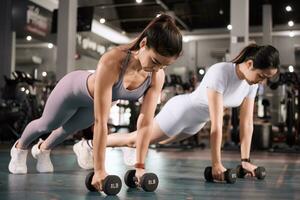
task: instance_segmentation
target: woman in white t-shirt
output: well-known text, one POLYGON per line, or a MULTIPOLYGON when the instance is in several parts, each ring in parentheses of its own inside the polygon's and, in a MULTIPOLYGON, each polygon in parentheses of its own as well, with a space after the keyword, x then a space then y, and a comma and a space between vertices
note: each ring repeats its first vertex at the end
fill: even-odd
MULTIPOLYGON (((153 123, 153 133, 149 136, 152 144, 160 142, 166 143, 181 140, 197 133, 204 126, 207 121, 211 120, 211 147, 212 169, 213 176, 215 180, 222 180, 225 169, 221 161, 221 148, 222 134, 223 112, 224 108, 233 107, 240 107, 240 134, 242 167, 254 175, 254 170, 258 167, 250 163, 250 153, 251 141, 253 130, 253 113, 255 98, 258 86, 257 84, 262 82, 267 79, 272 77, 278 72, 279 66, 279 51, 271 45, 263 46, 252 44, 243 49, 237 57, 230 62, 223 62, 212 65, 208 70, 200 84, 195 91, 189 94, 179 95, 172 98, 168 101, 157 115, 153 123)), ((107 142, 107 146, 113 147, 120 146, 125 146, 134 147, 137 145, 136 141, 139 136, 135 131, 131 133, 119 133, 108 135, 107 142)))

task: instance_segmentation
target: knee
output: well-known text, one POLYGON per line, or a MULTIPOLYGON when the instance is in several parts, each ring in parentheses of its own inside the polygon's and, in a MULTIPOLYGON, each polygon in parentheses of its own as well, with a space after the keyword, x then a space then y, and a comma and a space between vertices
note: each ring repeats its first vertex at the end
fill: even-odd
POLYGON ((128 147, 135 148, 136 146, 136 132, 132 133, 131 133, 129 137, 129 140, 127 144, 128 147))
POLYGON ((51 132, 57 128, 55 125, 49 122, 47 122, 41 118, 37 120, 36 121, 36 130, 41 133, 44 133, 51 132))
POLYGON ((134 141, 130 141, 127 145, 128 147, 135 148, 136 146, 136 142, 134 141))

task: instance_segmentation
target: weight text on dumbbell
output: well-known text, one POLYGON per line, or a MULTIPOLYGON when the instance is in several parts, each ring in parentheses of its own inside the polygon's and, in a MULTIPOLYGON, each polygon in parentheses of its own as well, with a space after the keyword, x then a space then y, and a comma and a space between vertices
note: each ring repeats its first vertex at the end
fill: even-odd
POLYGON ((152 185, 156 184, 156 180, 154 179, 152 180, 148 180, 148 184, 151 185, 152 185))
POLYGON ((113 184, 112 185, 111 183, 110 188, 114 189, 119 188, 119 184, 117 183, 113 184))

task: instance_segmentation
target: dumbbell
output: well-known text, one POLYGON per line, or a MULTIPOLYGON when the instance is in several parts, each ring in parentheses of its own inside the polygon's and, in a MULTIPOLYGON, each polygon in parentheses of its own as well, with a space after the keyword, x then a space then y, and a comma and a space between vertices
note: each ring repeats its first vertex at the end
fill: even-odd
MULTIPOLYGON (((236 182, 236 173, 234 169, 227 169, 224 173, 224 177, 226 182, 232 184, 236 182)), ((206 167, 204 172, 204 176, 206 180, 207 181, 209 182, 213 182, 214 180, 212 174, 212 167, 206 167)))
MULTIPOLYGON (((114 175, 109 175, 103 180, 102 184, 102 188, 103 192, 107 195, 115 195, 119 193, 121 189, 122 185, 121 179, 118 176, 114 175)), ((94 177, 94 172, 91 172, 86 176, 85 183, 88 190, 93 192, 98 191, 98 189, 94 187, 91 183, 92 183, 93 175, 94 177)))
MULTIPOLYGON (((266 171, 264 167, 258 167, 254 170, 255 176, 256 177, 258 178, 256 179, 262 180, 264 179, 266 175, 266 171)), ((244 178, 247 173, 251 173, 250 172, 246 170, 241 166, 243 165, 238 165, 236 169, 237 173, 237 177, 240 178, 244 178)))
MULTIPOLYGON (((147 192, 151 192, 155 191, 158 185, 159 181, 157 175, 153 173, 146 173, 141 177, 140 181, 142 189, 147 192)), ((124 178, 125 184, 130 188, 135 188, 137 187, 136 183, 137 179, 135 175, 136 171, 137 170, 128 170, 125 175, 124 178)))

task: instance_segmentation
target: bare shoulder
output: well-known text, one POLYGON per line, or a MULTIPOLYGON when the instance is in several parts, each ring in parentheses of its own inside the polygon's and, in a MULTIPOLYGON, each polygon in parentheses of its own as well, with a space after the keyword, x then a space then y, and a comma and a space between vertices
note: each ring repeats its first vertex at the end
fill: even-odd
POLYGON ((164 70, 160 70, 157 72, 153 72, 152 77, 152 86, 154 85, 159 86, 159 87, 163 85, 165 78, 165 74, 164 70))
POLYGON ((111 70, 115 71, 119 71, 122 63, 125 58, 127 54, 127 53, 124 49, 117 47, 114 48, 107 52, 101 57, 99 61, 97 69, 98 68, 109 68, 110 72, 111 70))
POLYGON ((159 71, 155 73, 157 78, 162 79, 166 78, 165 77, 165 71, 163 70, 159 70, 159 71))

